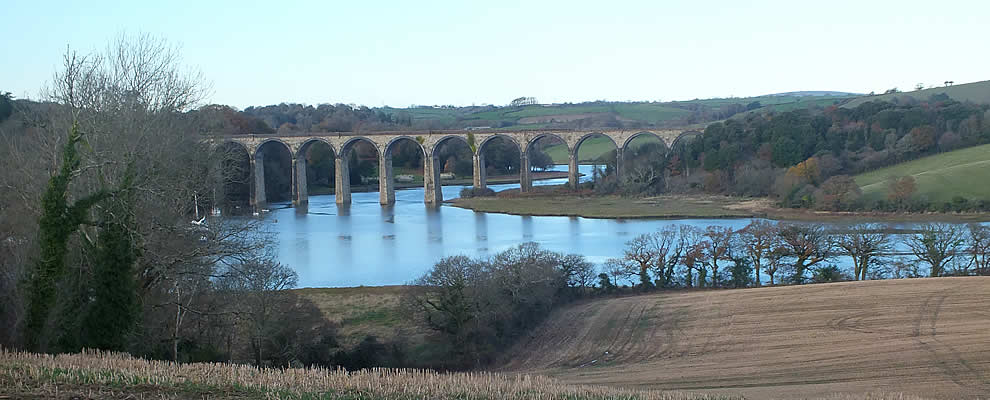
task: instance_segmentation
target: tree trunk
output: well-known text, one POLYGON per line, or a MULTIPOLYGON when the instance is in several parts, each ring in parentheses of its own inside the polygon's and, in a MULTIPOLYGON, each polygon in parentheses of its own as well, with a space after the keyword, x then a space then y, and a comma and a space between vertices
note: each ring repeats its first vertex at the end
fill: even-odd
POLYGON ((176 317, 172 341, 172 358, 174 362, 178 362, 177 357, 177 349, 179 333, 179 328, 181 320, 181 307, 177 301, 176 308, 176 317))
POLYGON ((754 264, 755 284, 756 288, 761 286, 760 278, 761 280, 760 273, 762 267, 758 259, 754 264))

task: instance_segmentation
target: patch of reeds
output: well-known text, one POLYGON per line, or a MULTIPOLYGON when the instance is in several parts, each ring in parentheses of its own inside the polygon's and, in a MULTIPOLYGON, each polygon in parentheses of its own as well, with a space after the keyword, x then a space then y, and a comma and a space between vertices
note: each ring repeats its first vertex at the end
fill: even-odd
POLYGON ((726 399, 724 396, 691 394, 563 384, 546 377, 530 375, 506 375, 488 372, 442 373, 427 370, 371 369, 356 372, 319 368, 261 369, 245 365, 214 363, 179 364, 163 361, 151 361, 132 357, 126 354, 89 351, 77 354, 44 355, 0 349, 0 388, 5 386, 12 392, 29 392, 33 389, 51 388, 58 385, 86 388, 114 388, 123 392, 129 387, 160 388, 166 391, 204 390, 256 394, 260 398, 283 399, 324 399, 353 398, 380 399, 700 399, 726 399))
MULTIPOLYGON (((486 372, 442 373, 426 370, 390 369, 380 368, 351 372, 343 370, 319 368, 261 369, 246 365, 215 363, 178 364, 166 361, 153 361, 136 358, 126 354, 91 351, 75 354, 50 355, 11 351, 0 348, 0 393, 59 393, 59 387, 67 387, 109 398, 115 393, 125 395, 132 389, 139 393, 155 393, 154 398, 170 398, 169 392, 178 394, 211 392, 210 398, 225 398, 221 393, 233 393, 233 398, 299 399, 570 399, 717 400, 735 398, 721 395, 622 389, 613 387, 563 384, 546 377, 534 375, 510 375, 486 372)), ((832 400, 922 400, 913 396, 898 394, 843 395, 826 398, 832 400)))

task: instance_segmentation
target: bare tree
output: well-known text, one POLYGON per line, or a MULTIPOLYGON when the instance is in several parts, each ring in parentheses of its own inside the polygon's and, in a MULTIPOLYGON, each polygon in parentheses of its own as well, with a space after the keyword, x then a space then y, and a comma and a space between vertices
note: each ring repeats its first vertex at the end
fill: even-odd
MULTIPOLYGON (((741 243, 741 247, 747 259, 752 263, 755 276, 755 283, 757 287, 761 284, 760 272, 764 269, 766 264, 764 261, 770 257, 773 250, 779 246, 779 233, 777 224, 762 220, 755 220, 738 232, 738 237, 741 243)), ((774 279, 771 275, 771 283, 774 279)))
POLYGON ((687 225, 668 225, 663 228, 654 234, 655 238, 654 242, 656 247, 657 253, 656 263, 653 267, 654 273, 662 282, 663 286, 668 286, 672 284, 674 280, 674 270, 680 259, 686 249, 686 245, 684 231, 687 225))
MULTIPOLYGON (((245 260, 265 245, 263 235, 254 235, 258 224, 219 219, 193 227, 188 220, 194 208, 193 196, 198 192, 201 201, 216 188, 222 193, 217 167, 232 154, 213 151, 199 121, 186 114, 203 99, 208 90, 198 72, 181 67, 178 49, 161 39, 147 35, 121 36, 103 51, 86 55, 67 52, 63 64, 44 93, 45 102, 40 112, 19 114, 25 135, 3 135, 4 145, 0 145, 0 186, 17 202, 2 211, 15 210, 29 221, 38 219, 42 182, 57 171, 64 162, 58 150, 64 147, 69 126, 77 124, 85 139, 78 171, 74 174, 68 197, 75 200, 97 190, 119 187, 126 178, 133 181, 128 198, 132 224, 128 225, 138 247, 136 276, 145 309, 144 336, 154 339, 137 342, 136 346, 156 346, 155 339, 164 335, 175 344, 189 315, 202 315, 205 311, 196 307, 200 297, 212 289, 211 280, 222 275, 217 266, 245 260)), ((73 251, 84 253, 86 244, 99 235, 99 223, 81 227, 79 243, 73 242, 73 251)), ((36 224, 12 232, 23 249, 35 249, 36 224)), ((72 266, 75 277, 84 279, 89 272, 84 259, 77 257, 72 266)), ((7 231, 3 227, 11 220, 0 215, 0 233, 7 231)), ((103 215, 102 204, 97 204, 92 216, 103 215)), ((3 260, 31 260, 31 254, 3 260)), ((12 271, 23 271, 24 262, 17 262, 12 271)))
POLYGON ((574 254, 570 254, 563 257, 560 261, 560 267, 562 270, 562 276, 565 280, 563 287, 575 289, 582 289, 590 287, 594 284, 595 276, 595 270, 594 265, 582 256, 574 254))
POLYGON ((781 248, 785 255, 792 260, 793 272, 791 281, 799 284, 804 282, 806 271, 813 266, 829 259, 833 256, 835 245, 832 239, 828 234, 824 225, 820 224, 789 224, 780 228, 781 248))
POLYGON ((649 271, 655 267, 658 263, 659 252, 656 234, 649 233, 642 234, 627 242, 624 252, 624 259, 631 263, 634 263, 638 268, 637 272, 640 288, 644 290, 648 289, 653 286, 650 277, 649 271))
POLYGON ((631 281, 638 278, 639 267, 635 263, 623 258, 609 258, 604 262, 603 267, 604 272, 607 273, 612 280, 613 285, 618 286, 620 281, 631 281))
POLYGON ((783 246, 778 246, 770 249, 770 250, 766 255, 766 259, 763 266, 765 272, 769 277, 771 286, 776 285, 778 281, 776 279, 778 272, 786 259, 787 251, 783 246))
POLYGON ((708 240, 704 242, 706 249, 708 262, 712 272, 712 286, 720 286, 719 277, 719 261, 732 261, 732 256, 731 252, 734 235, 734 231, 731 228, 713 225, 706 228, 704 235, 708 240))
POLYGON ((709 245, 705 239, 704 232, 698 228, 691 226, 687 226, 681 232, 686 247, 683 255, 680 260, 681 264, 685 266, 685 283, 687 287, 693 287, 694 273, 697 273, 697 286, 703 287, 705 283, 705 279, 708 256, 706 251, 709 245))
POLYGON ((892 248, 890 235, 885 231, 885 227, 874 224, 862 224, 849 227, 849 231, 838 235, 837 245, 852 259, 854 267, 854 276, 856 280, 866 280, 869 266, 880 261, 883 255, 890 252, 892 248))
POLYGON ((291 269, 279 263, 272 256, 265 256, 230 265, 227 272, 219 283, 222 289, 231 294, 236 303, 233 307, 238 314, 246 317, 250 327, 250 344, 255 360, 255 366, 261 366, 264 358, 263 352, 277 328, 277 311, 284 308, 285 303, 291 299, 286 291, 295 287, 298 280, 297 274, 291 269))
POLYGON ((971 265, 973 266, 975 274, 983 276, 990 275, 990 227, 979 224, 973 223, 968 225, 969 233, 969 251, 971 255, 971 265))
POLYGON ((946 267, 957 255, 964 242, 964 232, 959 226, 945 223, 928 223, 919 227, 918 232, 906 238, 905 243, 910 249, 916 259, 930 265, 930 277, 942 276, 946 267))

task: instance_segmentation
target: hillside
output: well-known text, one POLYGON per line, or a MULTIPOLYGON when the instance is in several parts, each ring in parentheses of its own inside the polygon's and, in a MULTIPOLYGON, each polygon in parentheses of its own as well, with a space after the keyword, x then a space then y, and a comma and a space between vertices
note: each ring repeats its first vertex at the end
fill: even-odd
POLYGON ((970 200, 990 200, 990 166, 990 145, 982 145, 939 154, 922 158, 861 174, 855 177, 856 182, 861 188, 865 201, 870 202, 886 198, 888 190, 886 180, 892 176, 913 176, 917 186, 915 197, 927 198, 930 202, 939 203, 949 202, 958 195, 970 200))
POLYGON ((898 392, 933 398, 970 398, 990 395, 990 281, 990 277, 967 277, 860 282, 718 291, 685 291, 590 301, 560 310, 530 336, 505 356, 504 371, 544 374, 569 383, 616 385, 627 388, 651 388, 741 394, 751 399, 822 397, 833 393, 898 392))
POLYGON ((819 105, 828 105, 855 97, 856 95, 839 92, 817 92, 813 95, 794 92, 742 98, 724 98, 663 102, 595 102, 555 104, 538 104, 519 106, 497 106, 443 107, 417 106, 406 108, 383 107, 374 109, 397 118, 401 115, 407 115, 414 125, 456 127, 488 127, 512 130, 606 126, 638 126, 681 127, 718 120, 740 112, 756 109, 783 111, 819 105))
POLYGON ((880 100, 889 101, 895 98, 905 96, 914 98, 920 100, 925 100, 934 95, 943 93, 955 100, 962 102, 968 101, 979 104, 990 104, 990 81, 982 81, 978 82, 961 84, 945 87, 939 87, 927 89, 919 91, 901 92, 874 96, 865 96, 854 99, 844 104, 843 107, 849 108, 853 108, 869 101, 880 100))

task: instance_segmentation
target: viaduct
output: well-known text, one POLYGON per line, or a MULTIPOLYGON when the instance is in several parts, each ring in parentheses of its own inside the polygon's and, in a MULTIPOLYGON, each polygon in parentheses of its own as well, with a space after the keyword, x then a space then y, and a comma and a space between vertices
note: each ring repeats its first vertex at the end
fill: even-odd
POLYGON ((389 205, 395 202, 392 156, 393 145, 404 140, 417 144, 422 152, 424 163, 425 204, 435 206, 443 202, 440 187, 440 164, 436 154, 442 144, 452 139, 466 143, 473 153, 473 184, 475 188, 486 188, 484 148, 494 138, 504 138, 518 147, 521 158, 520 169, 520 186, 523 193, 532 189, 528 154, 535 142, 546 137, 554 137, 566 144, 569 156, 568 183, 573 187, 578 183, 578 149, 587 138, 604 135, 616 146, 617 173, 622 176, 622 155, 632 140, 642 135, 651 135, 659 139, 668 150, 683 138, 701 135, 697 130, 582 130, 514 131, 480 130, 473 131, 389 132, 357 133, 352 132, 281 135, 237 135, 222 138, 221 144, 233 143, 242 147, 249 157, 252 189, 251 204, 257 207, 266 203, 263 152, 268 146, 282 146, 292 155, 292 197, 295 205, 308 203, 306 171, 306 153, 310 146, 319 142, 329 146, 335 157, 335 191, 337 204, 349 204, 351 200, 348 157, 355 143, 363 141, 372 145, 376 150, 379 162, 379 192, 381 205, 389 205))

